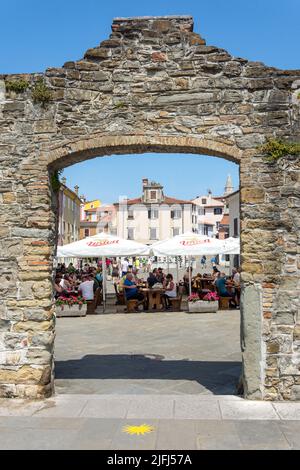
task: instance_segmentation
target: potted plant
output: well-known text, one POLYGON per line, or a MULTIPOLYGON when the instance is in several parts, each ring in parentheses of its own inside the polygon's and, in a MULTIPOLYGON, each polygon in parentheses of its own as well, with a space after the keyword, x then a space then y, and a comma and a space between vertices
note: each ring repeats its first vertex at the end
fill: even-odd
POLYGON ((56 309, 56 317, 69 316, 86 316, 86 300, 80 296, 71 295, 67 297, 65 296, 60 296, 56 299, 55 303, 56 309))
POLYGON ((218 302, 219 298, 216 292, 207 292, 209 293, 205 294, 203 298, 201 299, 198 294, 191 294, 188 298, 188 309, 189 313, 204 313, 217 312, 218 308, 218 302))

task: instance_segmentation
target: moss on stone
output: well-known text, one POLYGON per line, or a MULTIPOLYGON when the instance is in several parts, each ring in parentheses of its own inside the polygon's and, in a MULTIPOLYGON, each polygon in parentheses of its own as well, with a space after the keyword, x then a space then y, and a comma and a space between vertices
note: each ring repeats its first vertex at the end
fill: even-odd
POLYGON ((22 93, 28 88, 29 84, 26 80, 22 79, 12 79, 10 80, 5 80, 5 83, 6 91, 10 92, 11 91, 15 92, 16 93, 22 93))
POLYGON ((52 189, 54 192, 58 192, 60 188, 61 183, 60 181, 60 177, 62 173, 63 170, 55 170, 50 176, 51 185, 52 189))
POLYGON ((300 156, 300 142, 289 142, 281 140, 272 139, 262 146, 261 145, 261 150, 266 156, 267 161, 272 162, 276 161, 280 158, 289 155, 300 156))
POLYGON ((48 87, 45 82, 43 78, 39 78, 36 82, 33 88, 32 92, 32 96, 33 100, 35 103, 39 102, 41 103, 43 107, 49 102, 52 96, 51 90, 48 87))

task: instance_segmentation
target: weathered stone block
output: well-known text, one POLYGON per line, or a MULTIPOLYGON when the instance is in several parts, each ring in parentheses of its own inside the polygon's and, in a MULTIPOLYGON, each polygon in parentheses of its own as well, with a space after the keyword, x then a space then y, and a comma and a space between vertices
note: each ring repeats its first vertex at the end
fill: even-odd
POLYGON ((0 383, 7 384, 39 384, 44 385, 49 383, 51 379, 51 369, 49 366, 39 367, 38 366, 34 367, 28 365, 24 365, 20 367, 15 369, 5 369, 7 368, 0 369, 0 383))
POLYGON ((84 56, 87 59, 106 59, 111 56, 111 51, 110 53, 109 49, 99 48, 93 48, 87 50, 84 56))
POLYGON ((41 322, 28 320, 28 321, 19 322, 14 325, 13 327, 13 331, 22 333, 23 332, 29 332, 34 333, 39 331, 43 331, 52 330, 54 326, 54 325, 53 321, 39 321, 41 322))
POLYGON ((255 204, 264 202, 265 198, 265 192, 263 188, 257 187, 252 187, 250 188, 242 188, 241 191, 241 201, 246 204, 255 204))

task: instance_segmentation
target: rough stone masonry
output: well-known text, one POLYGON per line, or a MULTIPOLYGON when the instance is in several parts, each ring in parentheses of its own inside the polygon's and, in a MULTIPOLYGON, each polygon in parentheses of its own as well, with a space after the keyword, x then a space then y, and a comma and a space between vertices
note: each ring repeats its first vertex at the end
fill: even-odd
POLYGON ((51 183, 55 170, 98 155, 156 152, 197 153, 222 157, 240 164, 242 267, 242 300, 241 344, 243 355, 243 380, 245 397, 252 399, 277 400, 300 399, 300 328, 299 277, 300 177, 299 158, 287 156, 274 163, 267 163, 259 148, 270 137, 299 140, 300 71, 278 69, 230 55, 227 51, 207 44, 200 35, 193 32, 193 18, 188 16, 119 18, 114 20, 110 37, 94 48, 88 49, 81 60, 66 62, 61 68, 49 68, 43 74, 0 75, 0 376, 0 396, 37 398, 51 395, 54 390, 53 348, 55 335, 55 316, 53 307, 52 266, 56 240, 56 196, 51 183), (42 83, 42 97, 36 99, 36 86, 42 83), (26 85, 20 90, 16 85, 21 82, 26 85))

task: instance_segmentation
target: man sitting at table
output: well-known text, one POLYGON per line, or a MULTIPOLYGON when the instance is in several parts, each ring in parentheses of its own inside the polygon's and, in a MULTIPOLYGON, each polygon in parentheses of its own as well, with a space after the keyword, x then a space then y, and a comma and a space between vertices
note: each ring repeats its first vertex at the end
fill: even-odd
POLYGON ((156 268, 151 272, 150 272, 149 276, 147 280, 147 281, 149 288, 152 288, 154 284, 158 283, 159 282, 157 276, 157 270, 156 268))
POLYGON ((141 303, 142 303, 144 299, 144 295, 140 292, 138 290, 137 286, 133 281, 133 277, 132 273, 128 273, 124 282, 124 286, 126 298, 128 300, 137 300, 141 303))
POLYGON ((235 297, 235 293, 229 293, 226 287, 226 274, 223 272, 221 272, 219 278, 216 279, 215 284, 217 288, 219 296, 222 297, 230 297, 230 304, 236 307, 236 303, 234 297, 235 297))

